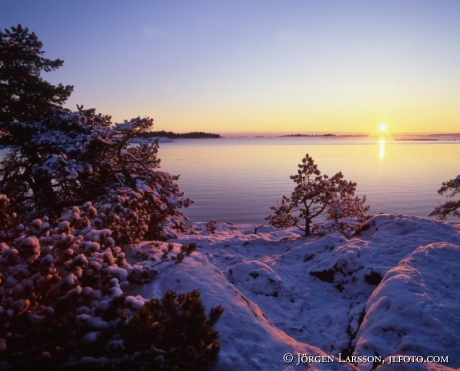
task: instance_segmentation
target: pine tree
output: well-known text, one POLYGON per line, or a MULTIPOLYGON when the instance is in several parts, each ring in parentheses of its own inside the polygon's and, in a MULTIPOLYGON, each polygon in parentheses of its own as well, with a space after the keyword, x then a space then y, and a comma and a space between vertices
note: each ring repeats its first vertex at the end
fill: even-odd
POLYGON ((0 193, 6 194, 22 219, 31 219, 44 215, 56 219, 73 206, 79 206, 89 201, 101 210, 100 224, 112 230, 117 243, 125 244, 148 237, 153 239, 175 237, 175 230, 184 230, 186 218, 176 209, 189 206, 193 201, 184 197, 175 181, 179 178, 158 170, 161 161, 157 157, 159 142, 131 146, 130 141, 153 127, 153 120, 148 118, 137 118, 118 124, 112 124, 109 116, 97 114, 94 109, 85 110, 81 106, 79 111, 71 113, 62 110, 42 122, 12 122, 5 126, 5 130, 23 132, 28 139, 23 145, 14 146, 0 163, 0 193))
POLYGON ((42 44, 35 34, 19 25, 0 34, 0 140, 9 150, 0 163, 0 193, 5 194, 17 212, 21 222, 45 215, 54 221, 73 207, 89 202, 101 209, 100 224, 112 229, 117 243, 128 243, 144 238, 167 238, 176 236, 174 231, 185 229, 185 217, 176 209, 189 206, 193 201, 185 198, 175 182, 179 177, 158 170, 160 161, 157 157, 158 143, 130 145, 132 140, 146 134, 153 128, 153 120, 146 118, 137 118, 118 124, 112 124, 110 116, 96 114, 94 109, 85 110, 80 106, 78 112, 72 112, 61 107, 72 91, 73 86, 54 86, 40 78, 41 71, 49 72, 62 66, 63 61, 58 59, 53 61, 42 57, 42 44))
POLYGON ((291 179, 297 184, 290 198, 283 196, 281 205, 270 207, 274 211, 274 215, 270 215, 266 218, 272 226, 279 228, 286 228, 294 226, 303 231, 305 236, 309 236, 311 232, 311 223, 313 219, 323 213, 332 202, 339 203, 343 199, 347 199, 354 194, 356 187, 356 183, 344 180, 341 171, 330 178, 326 175, 322 175, 312 157, 307 154, 302 160, 302 164, 298 165, 299 169, 297 175, 291 176, 291 179))
MULTIPOLYGON (((61 59, 51 60, 43 57, 42 43, 33 32, 29 32, 28 28, 23 28, 20 24, 16 27, 0 32, 0 123, 5 123, 13 121, 40 121, 50 116, 55 108, 61 107, 73 91, 73 86, 53 85, 42 79, 41 73, 56 70, 64 64, 61 59)), ((17 141, 21 136, 8 137, 17 141)))
MULTIPOLYGON (((460 217, 460 200, 455 201, 449 201, 435 208, 428 216, 437 216, 440 220, 444 220, 450 215, 460 217)), ((441 188, 437 191, 441 195, 445 194, 447 197, 451 198, 460 193, 460 174, 454 179, 452 179, 446 182, 443 182, 441 188)))

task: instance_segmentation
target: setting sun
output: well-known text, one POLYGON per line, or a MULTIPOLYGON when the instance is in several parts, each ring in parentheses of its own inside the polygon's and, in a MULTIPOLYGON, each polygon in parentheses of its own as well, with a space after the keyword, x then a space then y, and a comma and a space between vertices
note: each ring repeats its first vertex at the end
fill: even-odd
POLYGON ((379 131, 382 132, 386 132, 388 129, 388 125, 385 123, 381 123, 379 126, 379 131))

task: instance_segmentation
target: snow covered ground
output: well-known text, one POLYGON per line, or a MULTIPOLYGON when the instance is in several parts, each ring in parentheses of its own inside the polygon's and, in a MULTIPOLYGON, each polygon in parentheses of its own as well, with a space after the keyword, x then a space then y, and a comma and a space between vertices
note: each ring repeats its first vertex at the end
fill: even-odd
POLYGON ((460 223, 447 223, 406 215, 377 215, 368 221, 362 233, 349 239, 338 233, 303 238, 296 229, 276 230, 269 226, 261 227, 256 235, 254 225, 219 224, 214 234, 205 229, 203 223, 194 224, 192 232, 172 241, 179 243, 197 242, 199 249, 180 264, 169 263, 158 265, 160 273, 151 284, 129 287, 129 295, 140 295, 145 298, 160 297, 169 288, 183 293, 198 288, 207 309, 222 304, 226 310, 216 326, 220 332, 221 352, 213 370, 372 370, 451 370, 460 368, 460 223), (380 356, 384 363, 377 364, 380 356))

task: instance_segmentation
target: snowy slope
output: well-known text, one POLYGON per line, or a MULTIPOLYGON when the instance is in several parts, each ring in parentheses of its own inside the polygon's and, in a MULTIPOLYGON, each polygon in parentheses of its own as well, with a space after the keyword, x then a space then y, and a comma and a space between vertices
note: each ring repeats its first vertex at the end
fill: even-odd
POLYGON ((397 355, 440 355, 449 356, 449 365, 453 367, 460 367, 460 319, 458 315, 460 292, 460 273, 458 265, 460 261, 460 246, 446 243, 436 243, 418 248, 409 258, 403 260, 388 272, 380 286, 373 293, 366 306, 366 314, 358 335, 358 341, 356 352, 362 354, 373 354, 378 353, 384 356, 397 355))
POLYGON ((309 370, 368 370, 378 366, 367 362, 351 364, 338 361, 349 356, 382 356, 410 355, 423 357, 434 356, 449 356, 449 363, 439 364, 422 363, 390 364, 391 357, 378 370, 442 370, 460 367, 460 322, 456 314, 460 308, 460 226, 407 215, 378 215, 368 221, 361 235, 348 239, 336 232, 322 237, 301 237, 296 229, 281 231, 263 226, 256 235, 253 225, 219 224, 214 235, 205 229, 202 223, 195 224, 192 232, 173 241, 183 243, 196 242, 199 250, 179 264, 169 263, 159 266, 160 274, 153 283, 129 288, 130 294, 146 297, 161 296, 168 288, 181 292, 199 289, 207 309, 222 303, 226 310, 216 326, 221 334, 221 352, 214 370, 297 370, 309 365, 309 370), (316 357, 316 361, 298 364, 298 353, 316 357), (294 356, 292 363, 283 362, 283 355, 288 352, 294 356), (335 362, 325 363, 332 358, 335 362))

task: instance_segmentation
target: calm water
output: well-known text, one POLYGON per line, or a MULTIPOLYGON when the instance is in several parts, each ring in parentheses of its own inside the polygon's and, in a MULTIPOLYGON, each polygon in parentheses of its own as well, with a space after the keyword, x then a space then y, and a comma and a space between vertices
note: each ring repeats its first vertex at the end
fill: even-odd
POLYGON ((436 193, 442 182, 453 178, 460 174, 460 141, 442 142, 414 142, 373 139, 330 138, 233 138, 178 140, 174 142, 160 144, 161 169, 175 175, 180 174, 179 184, 185 195, 197 201, 191 207, 181 210, 193 221, 208 221, 213 218, 218 222, 251 223, 263 223, 271 208, 284 195, 290 196, 295 184, 289 177, 297 173, 297 166, 306 152, 312 156, 322 173, 331 176, 339 171, 343 172, 345 179, 357 182, 357 195, 367 195, 370 213, 403 213, 426 216, 440 203, 445 202, 446 198, 436 193))
POLYGON ((297 165, 307 152, 312 156, 322 173, 331 176, 341 170, 345 179, 357 182, 357 195, 367 195, 370 213, 403 213, 426 216, 441 202, 445 202, 446 198, 438 195, 437 191, 442 182, 457 176, 460 172, 460 142, 406 142, 376 139, 338 138, 234 138, 187 140, 180 140, 170 143, 161 143, 159 154, 162 170, 175 174, 180 174, 179 184, 186 195, 197 202, 183 212, 193 221, 208 221, 214 218, 217 222, 262 223, 265 217, 270 214, 270 208, 285 195, 289 196, 294 188, 294 182, 288 178, 297 173, 297 165))

